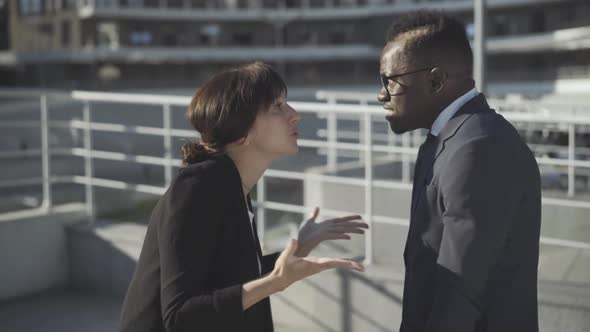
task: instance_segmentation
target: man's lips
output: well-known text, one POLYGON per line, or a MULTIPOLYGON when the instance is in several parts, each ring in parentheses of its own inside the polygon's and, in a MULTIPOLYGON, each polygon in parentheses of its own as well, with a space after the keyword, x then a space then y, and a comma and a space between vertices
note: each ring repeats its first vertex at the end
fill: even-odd
POLYGON ((395 114, 397 112, 393 109, 391 109, 385 108, 386 112, 387 112, 386 116, 391 116, 395 114))

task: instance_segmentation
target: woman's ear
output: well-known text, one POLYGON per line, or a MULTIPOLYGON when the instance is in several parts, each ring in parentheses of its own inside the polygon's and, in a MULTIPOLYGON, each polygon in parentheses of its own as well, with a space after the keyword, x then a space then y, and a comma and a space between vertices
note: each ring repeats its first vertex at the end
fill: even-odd
POLYGON ((250 140, 249 136, 250 136, 249 134, 247 135, 246 136, 239 139, 238 142, 239 145, 243 145, 248 146, 250 144, 250 140))

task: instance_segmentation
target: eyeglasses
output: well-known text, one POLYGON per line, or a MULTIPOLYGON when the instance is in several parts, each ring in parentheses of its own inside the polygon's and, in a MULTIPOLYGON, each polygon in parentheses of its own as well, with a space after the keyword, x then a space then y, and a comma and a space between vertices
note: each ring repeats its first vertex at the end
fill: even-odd
POLYGON ((425 71, 429 71, 437 67, 433 67, 423 68, 408 72, 400 74, 390 75, 391 76, 380 75, 380 78, 382 86, 385 90, 390 96, 395 96, 403 94, 408 86, 403 84, 395 80, 397 78, 417 73, 425 71), (398 92, 392 93, 391 92, 395 86, 397 84, 400 88, 398 92))

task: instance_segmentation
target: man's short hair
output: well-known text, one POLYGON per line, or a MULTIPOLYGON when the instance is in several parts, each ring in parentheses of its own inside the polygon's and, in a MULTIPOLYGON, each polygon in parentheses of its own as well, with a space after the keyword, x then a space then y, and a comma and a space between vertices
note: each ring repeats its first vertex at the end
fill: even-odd
MULTIPOLYGON (((433 11, 421 10, 397 17, 387 33, 387 42, 402 40, 406 41, 406 51, 410 61, 431 62, 430 57, 439 55, 444 57, 448 60, 460 60, 463 64, 470 69, 473 64, 473 54, 467 36, 464 25, 459 21, 450 17, 441 11, 433 11)), ((427 65, 436 65, 434 62, 427 65)))

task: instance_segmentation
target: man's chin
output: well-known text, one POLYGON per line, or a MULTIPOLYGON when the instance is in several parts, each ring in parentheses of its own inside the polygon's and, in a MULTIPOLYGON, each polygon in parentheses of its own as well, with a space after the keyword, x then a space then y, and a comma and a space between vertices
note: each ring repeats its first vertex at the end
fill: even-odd
POLYGON ((396 134, 402 134, 408 131, 409 131, 405 126, 401 125, 400 124, 399 120, 396 121, 396 119, 391 117, 387 117, 387 122, 388 120, 391 130, 396 134))

